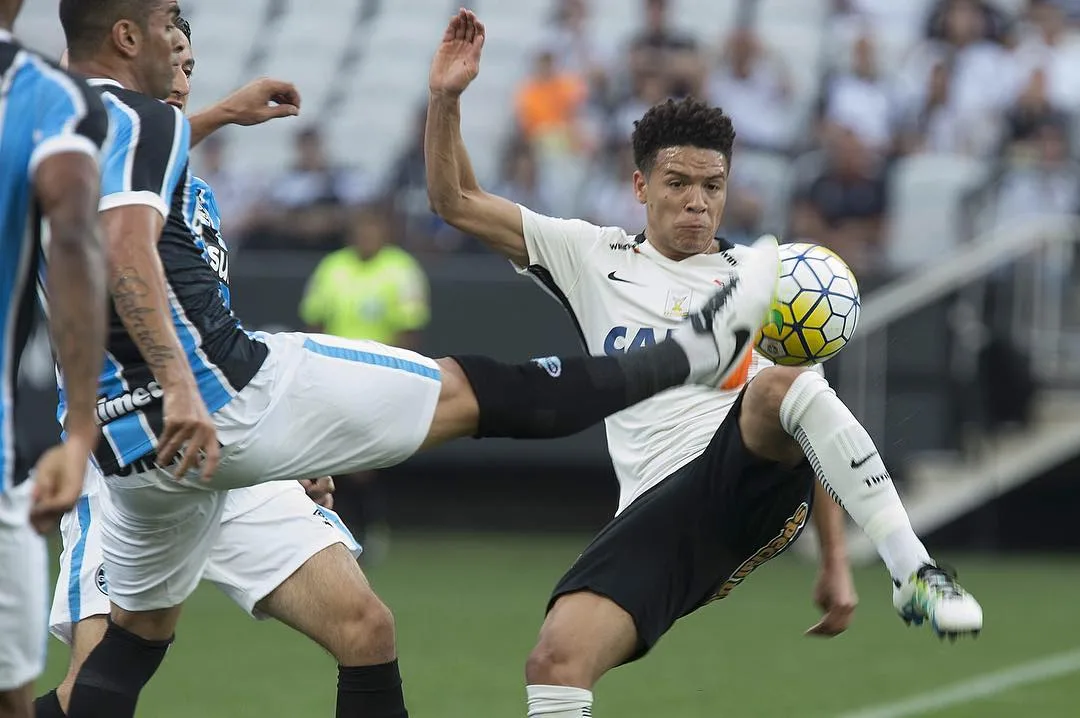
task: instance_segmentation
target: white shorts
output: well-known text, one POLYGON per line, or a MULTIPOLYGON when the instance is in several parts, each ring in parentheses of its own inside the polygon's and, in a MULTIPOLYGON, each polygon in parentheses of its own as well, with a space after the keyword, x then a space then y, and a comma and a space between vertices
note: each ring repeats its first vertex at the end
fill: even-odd
POLYGON ((102 548, 108 570, 111 602, 128 611, 147 611, 180 605, 194 589, 206 569, 218 541, 226 505, 226 489, 258 485, 269 481, 307 479, 392 466, 414 455, 427 436, 441 392, 441 373, 435 361, 416 353, 371 342, 299 333, 282 333, 262 336, 271 350, 266 361, 252 381, 227 406, 214 414, 223 456, 212 481, 204 484, 196 473, 178 479, 165 469, 155 468, 125 476, 105 476, 111 500, 102 506, 102 548))
MULTIPOLYGON (((246 612, 258 619, 265 618, 254 606, 285 581, 310 558, 331 545, 341 543, 357 557, 362 553, 360 546, 336 513, 313 504, 297 481, 282 481, 226 492, 220 519, 220 527, 201 570, 201 577, 216 585, 246 612)), ((61 524, 63 547, 49 622, 50 633, 66 643, 71 642, 73 624, 86 618, 109 613, 109 582, 106 577, 102 542, 103 514, 112 507, 108 488, 99 486, 97 470, 92 468, 86 480, 87 491, 74 509, 63 517, 61 524)), ((193 589, 199 578, 188 579, 174 574, 171 579, 193 589)), ((170 556, 166 559, 184 563, 181 556, 170 556)))
POLYGON ((46 603, 48 591, 47 551, 45 542, 29 523, 32 488, 32 479, 0 494, 0 691, 13 690, 35 680, 44 669, 46 650, 46 603))
POLYGON ((269 358, 249 385, 214 416, 223 450, 220 465, 209 487, 232 488, 281 479, 306 479, 384 468, 404 462, 418 450, 429 432, 441 391, 441 373, 436 361, 410 351, 375 343, 314 334, 282 333, 263 336, 270 349, 269 358))

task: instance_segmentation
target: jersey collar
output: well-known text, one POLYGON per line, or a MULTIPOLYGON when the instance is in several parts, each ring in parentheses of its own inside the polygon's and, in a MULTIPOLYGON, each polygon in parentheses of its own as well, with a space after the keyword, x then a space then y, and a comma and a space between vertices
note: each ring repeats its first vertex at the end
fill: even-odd
MULTIPOLYGON (((647 248, 651 250, 653 255, 666 259, 647 239, 643 231, 634 238, 635 247, 639 248, 647 248)), ((719 246, 719 250, 723 252, 729 251, 733 249, 734 245, 723 237, 717 236, 715 240, 719 246)))
POLYGON ((91 86, 97 87, 108 86, 112 86, 121 89, 125 89, 121 83, 111 78, 87 78, 86 82, 91 86))

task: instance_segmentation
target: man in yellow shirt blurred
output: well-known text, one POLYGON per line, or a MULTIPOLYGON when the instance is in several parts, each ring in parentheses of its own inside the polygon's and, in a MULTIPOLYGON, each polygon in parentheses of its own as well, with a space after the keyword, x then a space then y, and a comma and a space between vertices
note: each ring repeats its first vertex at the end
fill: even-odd
MULTIPOLYGON (((428 282, 421 266, 411 255, 391 243, 392 228, 389 215, 383 209, 372 207, 359 212, 351 228, 349 246, 331 253, 321 261, 310 278, 300 308, 300 316, 311 331, 355 339, 364 339, 411 349, 418 349, 419 333, 430 319, 428 282)), ((355 476, 348 489, 338 493, 347 495, 359 490, 360 516, 342 506, 350 521, 360 526, 364 563, 375 563, 385 556, 389 546, 389 529, 386 519, 385 499, 372 473, 355 476)))
POLYGON ((412 349, 417 347, 418 333, 428 322, 430 315, 427 279, 419 263, 404 250, 391 244, 391 224, 386 212, 375 207, 359 212, 350 234, 350 246, 333 252, 320 262, 309 281, 300 309, 300 316, 312 331, 353 339, 365 339, 412 349))

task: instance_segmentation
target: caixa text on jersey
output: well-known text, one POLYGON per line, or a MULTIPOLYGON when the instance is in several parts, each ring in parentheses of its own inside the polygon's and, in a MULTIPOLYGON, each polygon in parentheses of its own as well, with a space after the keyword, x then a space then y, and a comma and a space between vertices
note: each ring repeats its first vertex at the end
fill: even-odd
POLYGON ((623 326, 615 326, 607 334, 604 341, 604 354, 612 356, 655 344, 659 341, 670 337, 675 329, 657 329, 646 327, 635 329, 623 326))

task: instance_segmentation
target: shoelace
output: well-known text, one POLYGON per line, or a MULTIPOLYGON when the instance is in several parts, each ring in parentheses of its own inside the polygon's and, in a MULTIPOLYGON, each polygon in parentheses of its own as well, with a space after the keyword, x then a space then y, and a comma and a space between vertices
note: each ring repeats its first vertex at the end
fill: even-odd
POLYGON ((956 583, 957 572, 954 568, 942 565, 937 567, 928 564, 918 571, 918 577, 934 590, 945 596, 952 597, 958 597, 964 594, 963 590, 956 583))

